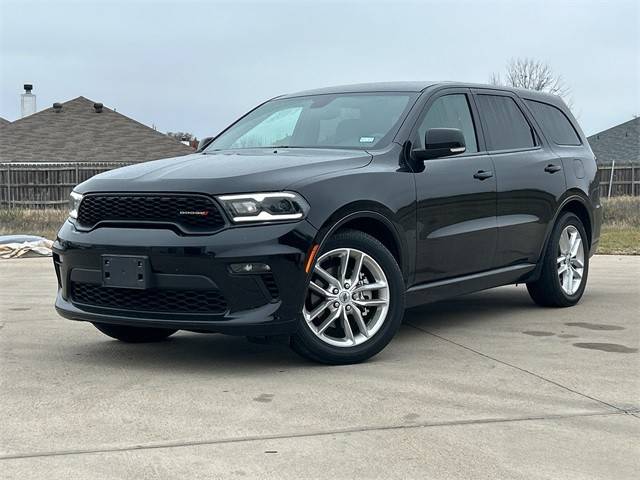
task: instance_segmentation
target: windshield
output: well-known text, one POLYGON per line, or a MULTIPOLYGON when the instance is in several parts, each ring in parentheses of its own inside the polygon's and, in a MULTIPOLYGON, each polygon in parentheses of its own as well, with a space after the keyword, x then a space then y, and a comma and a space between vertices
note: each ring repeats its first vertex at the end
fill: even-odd
POLYGON ((370 148, 381 147, 389 143, 395 134, 401 120, 410 107, 415 94, 407 93, 384 92, 378 93, 316 95, 272 100, 255 109, 215 139, 205 151, 274 147, 305 148, 370 148))

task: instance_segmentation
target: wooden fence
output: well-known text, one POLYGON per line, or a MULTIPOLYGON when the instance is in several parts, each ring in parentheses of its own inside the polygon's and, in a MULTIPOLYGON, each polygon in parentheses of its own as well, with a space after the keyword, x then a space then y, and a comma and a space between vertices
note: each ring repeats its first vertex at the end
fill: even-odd
POLYGON ((602 199, 609 196, 621 196, 625 195, 640 196, 640 166, 636 165, 613 165, 613 178, 612 175, 612 165, 603 165, 599 167, 600 175, 600 195, 602 199))
POLYGON ((0 163, 0 208, 14 207, 19 208, 67 208, 69 195, 74 186, 99 173, 130 164, 122 162, 27 163, 15 163, 0 163))
MULTIPOLYGON (((123 166, 128 164, 121 162, 86 162, 82 163, 0 163, 0 208, 67 208, 69 194, 74 186, 99 173, 123 166)), ((611 196, 630 195, 640 196, 640 166, 623 165, 614 167, 611 179, 611 166, 600 166, 600 191, 601 197, 607 197, 611 188, 611 196)))

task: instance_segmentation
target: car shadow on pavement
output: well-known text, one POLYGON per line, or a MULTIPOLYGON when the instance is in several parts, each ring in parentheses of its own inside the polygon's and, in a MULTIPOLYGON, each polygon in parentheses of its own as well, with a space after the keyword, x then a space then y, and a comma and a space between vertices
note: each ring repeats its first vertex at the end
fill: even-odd
POLYGON ((72 347, 72 354, 78 362, 106 365, 112 368, 121 368, 142 370, 147 369, 153 370, 194 372, 222 368, 226 371, 253 371, 257 369, 281 369, 314 365, 294 353, 286 344, 255 344, 242 337, 217 334, 206 334, 186 332, 179 332, 163 342, 140 344, 123 343, 100 335, 96 330, 96 336, 92 336, 91 340, 72 347))
MULTIPOLYGON (((127 344, 109 338, 91 330, 86 333, 92 336, 84 343, 74 343, 66 352, 73 360, 116 368, 194 372, 223 368, 235 372, 276 369, 282 371, 298 367, 325 367, 301 358, 285 344, 255 344, 242 337, 214 334, 179 332, 164 342, 145 344, 127 344)), ((437 329, 441 332, 446 332, 447 327, 459 327, 471 322, 480 323, 485 319, 510 318, 522 311, 537 308, 530 300, 526 290, 506 287, 460 297, 407 310, 403 323, 426 329, 437 329)), ((384 361, 385 356, 383 352, 367 362, 384 361)), ((392 343, 403 342, 407 332, 397 337, 392 343)))
POLYGON ((480 323, 484 320, 506 318, 510 318, 521 312, 541 308, 533 303, 524 287, 507 286, 483 291, 409 309, 405 312, 404 323, 424 328, 444 329, 448 326, 460 327, 472 323, 480 323))

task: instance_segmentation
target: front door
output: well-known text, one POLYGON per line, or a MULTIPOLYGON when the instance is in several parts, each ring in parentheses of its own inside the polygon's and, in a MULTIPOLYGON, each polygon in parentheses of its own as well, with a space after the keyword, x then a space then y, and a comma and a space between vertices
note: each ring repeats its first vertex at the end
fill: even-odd
POLYGON ((416 283, 423 283, 475 273, 490 269, 493 264, 497 238, 496 217, 496 180, 491 157, 484 150, 484 144, 477 132, 478 119, 468 89, 450 89, 438 93, 428 101, 411 137, 412 145, 424 147, 425 132, 431 128, 457 128, 463 132, 467 151, 460 155, 424 161, 424 170, 415 173, 417 196, 417 236, 416 283))

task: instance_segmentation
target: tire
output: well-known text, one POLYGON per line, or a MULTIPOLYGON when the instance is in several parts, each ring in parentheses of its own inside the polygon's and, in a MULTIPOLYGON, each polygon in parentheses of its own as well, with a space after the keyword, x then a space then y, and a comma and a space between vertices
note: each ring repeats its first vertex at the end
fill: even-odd
POLYGON ((158 342, 164 340, 176 332, 176 330, 157 328, 136 327, 98 323, 93 323, 94 326, 101 332, 108 336, 121 341, 129 343, 141 343, 158 342))
POLYGON ((405 297, 405 284, 399 267, 394 257, 381 242, 364 232, 353 230, 343 230, 326 241, 316 258, 309 285, 305 293, 305 302, 297 331, 292 337, 291 346, 299 354, 314 361, 327 364, 351 364, 364 361, 380 352, 391 340, 401 325, 404 313, 405 297), (319 269, 334 272, 333 280, 348 280, 338 288, 331 288, 332 284, 318 273, 319 269), (310 320, 316 311, 324 305, 328 305, 317 318, 310 320), (333 315, 339 315, 324 332, 320 333, 325 323, 332 322, 333 315), (348 266, 344 275, 340 274, 345 257, 348 266), (355 273, 358 262, 362 265, 359 275, 355 273), (320 293, 314 286, 321 286, 325 293, 320 293), (317 308, 312 302, 317 298, 317 308))
POLYGON ((542 261, 542 267, 539 279, 533 282, 527 283, 527 289, 533 301, 540 306, 551 307, 567 307, 575 305, 581 299, 586 286, 589 268, 589 251, 588 238, 582 222, 575 214, 567 212, 558 219, 552 231, 546 251, 542 261), (582 253, 582 258, 577 262, 567 257, 562 249, 566 250, 566 238, 571 244, 571 237, 570 232, 578 232, 582 247, 577 250, 582 253), (567 269, 570 263, 572 267, 570 275, 580 275, 580 284, 571 283, 572 276, 567 280, 567 269), (561 237, 566 230, 568 235, 561 244, 561 237), (559 272, 561 267, 565 268, 565 272, 561 279, 559 272), (578 267, 579 263, 583 264, 581 272, 578 267))

